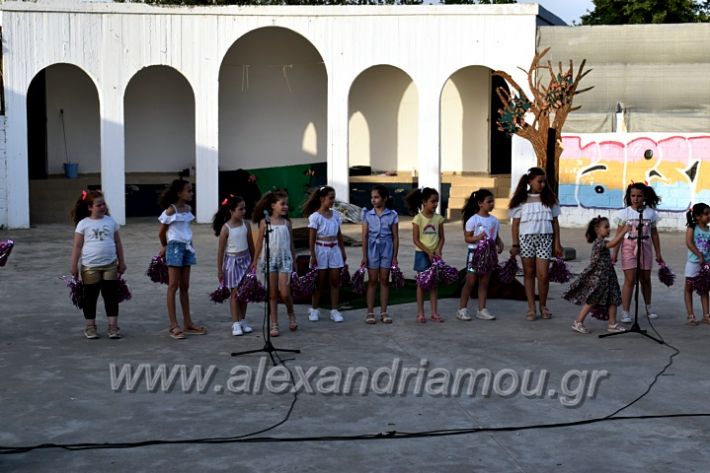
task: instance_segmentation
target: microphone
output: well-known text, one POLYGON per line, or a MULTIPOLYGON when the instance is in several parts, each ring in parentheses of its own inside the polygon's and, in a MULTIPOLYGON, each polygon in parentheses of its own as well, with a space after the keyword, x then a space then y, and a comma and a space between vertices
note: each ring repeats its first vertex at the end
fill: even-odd
POLYGON ((268 210, 264 209, 263 212, 264 218, 266 223, 269 224, 271 223, 271 218, 270 214, 268 210))

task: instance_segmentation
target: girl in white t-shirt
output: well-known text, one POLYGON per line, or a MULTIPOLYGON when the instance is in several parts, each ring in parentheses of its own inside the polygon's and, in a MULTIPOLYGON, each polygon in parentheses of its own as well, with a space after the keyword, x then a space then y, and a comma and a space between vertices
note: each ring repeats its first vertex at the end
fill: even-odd
POLYGON ((103 296, 108 323, 108 337, 112 339, 122 338, 117 324, 118 310, 118 275, 125 272, 126 268, 118 224, 109 214, 102 193, 98 191, 83 191, 71 212, 72 219, 76 225, 71 260, 71 273, 76 278, 80 272, 83 285, 83 312, 86 323, 84 334, 89 339, 99 338, 96 323, 96 310, 99 293, 103 296), (82 264, 79 269, 79 258, 82 264))
POLYGON ((510 214, 512 221, 512 242, 511 255, 520 255, 523 263, 525 288, 528 305, 527 320, 536 320, 535 295, 535 277, 538 279, 540 313, 543 319, 551 319, 552 313, 546 305, 549 288, 549 260, 553 254, 562 258, 563 250, 560 240, 559 224, 557 219, 560 214, 560 208, 555 194, 546 184, 546 176, 544 170, 538 167, 531 167, 520 179, 509 204, 510 214))
POLYGON ((492 193, 486 189, 480 189, 470 195, 462 211, 462 220, 464 224, 464 235, 468 248, 466 263, 467 273, 464 286, 462 289, 457 319, 470 322, 471 318, 467 312, 467 307, 473 287, 478 279, 478 307, 476 318, 487 320, 494 320, 495 316, 491 315, 486 308, 488 286, 492 270, 498 263, 497 254, 503 251, 503 243, 499 235, 500 226, 497 218, 490 214, 495 205, 495 199, 492 193))
POLYGON ((250 269, 254 256, 255 249, 249 224, 245 218, 246 208, 244 199, 238 196, 230 195, 221 202, 218 210, 213 219, 213 229, 218 239, 217 274, 219 282, 231 291, 230 302, 230 311, 232 319, 232 335, 239 336, 253 331, 246 320, 246 314, 247 302, 237 301, 237 288, 242 279, 250 269))
POLYGON ((177 340, 185 339, 185 333, 200 335, 207 334, 207 329, 202 326, 195 325, 191 319, 189 297, 189 284, 192 265, 196 264, 196 256, 192 241, 191 225, 195 218, 191 211, 190 203, 193 197, 192 185, 187 181, 176 178, 161 197, 160 204, 165 210, 159 217, 160 224, 159 239, 161 244, 160 255, 165 257, 168 271, 167 308, 170 323, 169 332, 170 337, 177 340), (175 298, 179 288, 180 301, 185 329, 181 329, 177 321, 175 298))
POLYGON ((658 219, 658 215, 655 209, 661 200, 652 188, 643 183, 639 182, 630 184, 627 188, 624 200, 627 207, 615 214, 613 220, 618 226, 617 232, 622 231, 628 224, 631 228, 624 238, 622 245, 615 247, 611 260, 615 264, 621 251, 621 266, 624 273, 624 283, 622 289, 622 323, 631 323, 629 311, 633 290, 636 280, 637 256, 640 256, 640 285, 649 318, 656 318, 657 314, 651 309, 651 270, 653 255, 651 249, 655 250, 656 260, 661 265, 663 261, 660 250, 660 241, 656 226, 658 219), (638 239, 639 215, 643 224, 641 238, 641 254, 638 255, 638 239))
POLYGON ((330 294, 331 304, 330 319, 335 322, 343 322, 343 316, 337 309, 339 298, 340 270, 345 265, 346 257, 342 235, 340 228, 342 220, 338 212, 332 208, 335 202, 335 190, 329 186, 323 186, 313 191, 303 207, 303 215, 308 218, 309 238, 309 245, 311 257, 310 266, 318 268, 318 277, 312 299, 312 306, 309 310, 309 321, 318 321, 320 316, 319 311, 320 294, 323 287, 330 281, 330 294))

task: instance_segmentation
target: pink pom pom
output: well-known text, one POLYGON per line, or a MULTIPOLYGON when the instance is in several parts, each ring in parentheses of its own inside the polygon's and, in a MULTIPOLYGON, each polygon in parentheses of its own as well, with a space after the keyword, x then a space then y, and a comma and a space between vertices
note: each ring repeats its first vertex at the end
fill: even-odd
POLYGON ((367 268, 365 266, 361 266, 358 270, 355 271, 352 277, 351 283, 352 285, 352 289, 355 294, 361 295, 365 293, 365 273, 367 272, 367 268))
POLYGON ((311 296, 315 290, 315 287, 318 274, 318 268, 310 268, 308 272, 304 275, 299 277, 299 281, 297 285, 298 291, 295 295, 296 298, 307 297, 311 296))
POLYGON ((704 263, 700 266, 700 270, 698 274, 693 280, 692 284, 693 288, 698 294, 703 295, 707 294, 710 290, 710 263, 704 263))
POLYGON ((262 302, 266 300, 266 291, 262 284, 258 281, 255 270, 252 270, 243 277, 237 288, 237 299, 240 303, 247 302, 262 302))
POLYGON ((499 278, 503 283, 508 284, 513 282, 520 268, 517 262, 517 258, 515 256, 511 256, 502 267, 499 271, 499 278))
POLYGON ((441 259, 435 259, 433 266, 435 266, 437 271, 437 283, 440 282, 444 284, 452 284, 458 281, 459 277, 458 271, 455 267, 451 266, 446 263, 441 259))
POLYGON ((14 240, 4 240, 0 242, 0 267, 5 266, 5 265, 14 246, 14 240))
POLYGON ((489 238, 484 239, 479 241, 474 250, 472 257, 471 265, 476 274, 484 274, 489 273, 495 269, 498 265, 497 250, 495 245, 495 241, 489 238))
POLYGON ((168 284, 168 268, 165 262, 165 259, 159 255, 157 255, 152 257, 149 267, 146 274, 154 283, 168 284))
POLYGON ((425 291, 428 291, 432 289, 437 286, 437 269, 433 264, 426 270, 418 273, 416 277, 416 281, 417 285, 425 291))
POLYGON ((664 264, 661 264, 658 273, 658 277, 660 282, 669 287, 673 286, 676 276, 669 267, 664 264))
POLYGON ((60 277, 63 279, 70 291, 70 299, 74 306, 75 306, 79 309, 83 309, 83 284, 79 278, 69 275, 60 277))
POLYGON ((551 259, 551 263, 549 271, 549 281, 556 283, 564 283, 568 282, 572 279, 573 275, 566 264, 561 257, 560 259, 556 257, 551 259))
POLYGON ((222 284, 219 284, 218 288, 209 295, 210 300, 214 303, 222 303, 230 297, 231 293, 230 289, 226 287, 222 284))
POLYGON ((133 297, 129 289, 125 280, 120 273, 118 276, 118 302, 120 303, 124 301, 129 300, 133 297))
POLYGON ((390 278, 391 286, 396 289, 402 289, 405 285, 405 279, 403 274, 400 268, 396 265, 392 265, 390 269, 390 278))

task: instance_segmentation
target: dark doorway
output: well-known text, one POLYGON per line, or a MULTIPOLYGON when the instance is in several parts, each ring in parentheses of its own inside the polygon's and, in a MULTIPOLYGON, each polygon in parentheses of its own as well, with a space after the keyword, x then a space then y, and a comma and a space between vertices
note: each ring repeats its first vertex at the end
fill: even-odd
POLYGON ((498 130, 497 120, 499 116, 498 112, 503 106, 501 101, 496 92, 497 87, 508 88, 504 79, 494 75, 491 81, 491 104, 490 123, 491 129, 490 140, 491 146, 490 157, 491 161, 490 166, 490 174, 511 174, 511 137, 504 132, 498 130))
POLYGON ((46 70, 41 70, 32 81, 29 87, 27 97, 27 127, 28 145, 29 179, 46 179, 48 175, 47 150, 47 121, 46 70))

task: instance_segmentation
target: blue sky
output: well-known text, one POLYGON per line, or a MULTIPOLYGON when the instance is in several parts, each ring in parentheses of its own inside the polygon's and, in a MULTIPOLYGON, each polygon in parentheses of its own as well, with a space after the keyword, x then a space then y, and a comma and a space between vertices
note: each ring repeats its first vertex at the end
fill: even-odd
POLYGON ((519 3, 538 3, 564 20, 570 25, 574 21, 579 22, 579 17, 587 12, 587 10, 593 10, 593 0, 518 0, 519 3))

